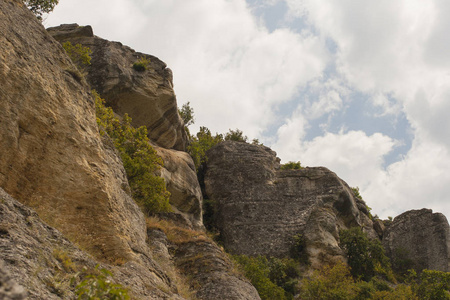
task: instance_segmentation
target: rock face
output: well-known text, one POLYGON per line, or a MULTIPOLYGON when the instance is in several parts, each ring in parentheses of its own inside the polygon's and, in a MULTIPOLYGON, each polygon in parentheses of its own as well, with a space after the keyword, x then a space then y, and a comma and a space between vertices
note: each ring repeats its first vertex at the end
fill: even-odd
POLYGON ((0 1, 0 58, 0 138, 1 142, 0 157, 0 186, 16 199, 35 208, 42 217, 72 239, 99 257, 110 259, 122 258, 126 260, 132 258, 135 251, 142 251, 145 247, 145 220, 137 205, 122 188, 128 186, 124 170, 115 150, 103 143, 98 133, 93 102, 87 84, 76 80, 71 74, 75 68, 63 49, 45 30, 32 13, 27 10, 19 0, 0 1))
POLYGON ((214 299, 247 300, 258 300, 260 298, 255 288, 244 278, 235 271, 233 264, 225 253, 213 242, 208 238, 204 236, 198 239, 192 239, 176 243, 168 239, 164 232, 158 229, 148 229, 150 243, 155 254, 162 265, 169 265, 173 264, 178 273, 188 278, 188 285, 196 287, 194 293, 196 299, 200 299, 209 300, 214 299))
POLYGON ((280 164, 275 152, 266 147, 228 141, 213 148, 207 153, 208 159, 205 181, 206 193, 209 199, 215 200, 217 204, 217 225, 221 233, 225 248, 234 253, 250 255, 287 256, 292 246, 294 236, 300 234, 306 243, 306 249, 313 267, 328 261, 343 259, 342 252, 338 244, 339 230, 354 226, 362 226, 371 237, 377 237, 371 221, 359 207, 365 207, 363 203, 354 197, 350 188, 332 172, 324 168, 306 168, 299 170, 280 170, 280 164))
POLYGON ((123 115, 126 113, 132 117, 134 126, 146 126, 154 147, 163 159, 164 165, 161 175, 166 181, 167 189, 171 193, 170 202, 176 211, 182 214, 191 224, 195 228, 202 228, 202 196, 200 187, 197 180, 195 168, 191 157, 184 152, 187 138, 183 123, 178 114, 176 99, 173 88, 171 71, 167 68, 165 63, 153 56, 136 52, 130 48, 117 42, 111 42, 94 36, 91 26, 79 26, 75 23, 46 29, 50 34, 62 43, 69 40, 73 45, 80 44, 92 50, 92 64, 86 68, 88 83, 100 93, 119 115, 123 115), (150 62, 146 71, 142 72, 137 71, 132 68, 133 63, 141 57, 149 58, 150 62))
POLYGON ((154 146, 155 149, 164 162, 164 166, 161 170, 161 177, 165 178, 167 190, 171 193, 170 202, 176 211, 186 218, 189 225, 196 229, 203 229, 202 214, 202 193, 198 181, 194 164, 192 159, 188 153, 181 151, 154 146))
POLYGON ((434 213, 429 209, 421 209, 408 211, 394 218, 392 224, 384 231, 383 244, 386 250, 386 254, 390 257, 392 261, 399 259, 398 254, 402 255, 401 259, 405 260, 408 259, 414 264, 411 266, 417 270, 428 269, 450 272, 450 229, 449 224, 445 216, 440 213, 434 213))
POLYGON ((91 49, 92 53, 91 65, 86 68, 87 80, 93 88, 97 90, 118 115, 122 115, 126 113, 132 117, 134 126, 147 126, 149 134, 149 138, 161 147, 184 151, 187 143, 187 135, 184 129, 184 125, 178 114, 175 94, 173 89, 172 74, 171 70, 167 68, 166 64, 153 56, 136 52, 132 49, 117 42, 111 42, 94 36, 90 26, 81 27, 76 24, 69 24, 57 27, 49 28, 48 32, 56 39, 61 42, 69 41, 73 44, 80 44, 91 49), (151 61, 144 72, 137 71, 131 66, 141 58, 145 58, 151 61))

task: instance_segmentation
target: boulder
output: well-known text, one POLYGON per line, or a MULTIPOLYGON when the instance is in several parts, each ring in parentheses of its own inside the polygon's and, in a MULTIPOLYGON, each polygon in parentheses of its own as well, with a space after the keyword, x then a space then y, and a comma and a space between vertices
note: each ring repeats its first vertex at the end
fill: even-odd
POLYGON ((158 154, 163 159, 164 165, 160 172, 160 176, 165 179, 167 190, 171 193, 170 202, 175 211, 180 214, 186 219, 188 227, 191 227, 195 229, 204 229, 202 218, 202 192, 197 177, 194 163, 190 155, 186 152, 154 146, 154 147, 158 154))
POLYGON ((383 246, 385 247, 387 256, 394 262, 400 259, 403 261, 408 261, 412 264, 408 268, 413 268, 419 271, 423 269, 429 269, 447 272, 450 272, 450 229, 449 224, 445 216, 440 213, 433 213, 431 209, 423 209, 419 210, 412 210, 405 212, 394 218, 393 222, 386 228, 383 238, 383 246))
POLYGON ((66 24, 60 26, 47 29, 50 34, 61 43, 69 41, 74 45, 80 44, 91 49, 92 53, 91 65, 85 68, 87 82, 106 100, 107 105, 111 106, 116 113, 122 116, 126 113, 133 118, 133 126, 147 126, 149 138, 159 146, 184 151, 187 143, 187 135, 184 129, 184 125, 178 113, 176 98, 173 88, 172 73, 165 63, 153 56, 137 52, 132 49, 117 42, 113 42, 102 39, 93 35, 91 26, 82 27, 75 24, 66 24), (133 68, 133 64, 142 58, 148 59, 149 63, 145 71, 138 71, 133 68))
POLYGON ((280 170, 280 164, 275 152, 266 147, 237 142, 226 141, 211 149, 207 154, 208 158, 205 179, 206 196, 216 202, 216 212, 217 226, 220 231, 225 248, 234 254, 261 255, 280 257, 289 255, 294 243, 294 236, 303 240, 306 244, 306 251, 314 268, 324 263, 345 259, 339 245, 339 230, 360 225, 373 239, 377 236, 368 215, 358 208, 358 202, 348 185, 328 169, 321 167, 296 170, 280 170))
POLYGON ((0 91, 0 186, 18 200, 35 208, 41 217, 91 253, 104 259, 113 260, 128 260, 134 257, 134 252, 145 252, 146 231, 144 217, 139 208, 127 193, 128 185, 121 161, 113 147, 100 137, 96 122, 94 103, 88 86, 84 80, 73 76, 75 67, 59 43, 48 34, 42 25, 20 0, 0 1, 0 91))

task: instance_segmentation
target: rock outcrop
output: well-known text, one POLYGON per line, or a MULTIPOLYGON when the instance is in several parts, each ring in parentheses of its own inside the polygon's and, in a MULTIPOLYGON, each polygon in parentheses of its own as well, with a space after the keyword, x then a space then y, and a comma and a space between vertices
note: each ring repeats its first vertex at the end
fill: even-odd
POLYGON ((153 56, 136 52, 132 49, 117 42, 111 42, 94 36, 91 26, 79 26, 74 23, 46 29, 52 36, 62 43, 68 41, 74 44, 80 44, 91 49, 92 53, 91 65, 87 66, 85 71, 87 82, 105 98, 108 105, 112 106, 113 110, 120 115, 129 114, 132 118, 134 126, 146 126, 154 147, 163 159, 164 165, 160 175, 165 179, 168 191, 171 193, 170 202, 176 211, 180 213, 190 222, 190 226, 198 229, 202 227, 202 195, 196 176, 194 164, 191 157, 184 152, 187 140, 184 124, 178 114, 176 98, 173 88, 171 71, 167 67, 165 63, 153 56), (133 69, 133 63, 144 56, 151 62, 143 73, 133 69))
POLYGON ((72 77, 74 66, 60 44, 56 42, 20 0, 0 1, 0 111, 0 138, 1 142, 0 157, 0 186, 16 199, 33 207, 46 221, 60 230, 72 240, 77 242, 96 256, 114 260, 121 258, 127 260, 133 258, 135 252, 144 252, 146 235, 144 218, 139 208, 125 191, 128 184, 122 164, 114 149, 103 143, 97 128, 94 105, 87 84, 72 77))
POLYGON ((91 65, 86 67, 87 80, 93 88, 97 90, 118 115, 122 115, 126 113, 132 117, 134 126, 144 126, 148 128, 149 138, 161 147, 184 151, 187 143, 187 137, 182 120, 178 114, 175 94, 173 88, 172 73, 165 63, 153 56, 137 52, 132 49, 117 42, 111 42, 94 36, 91 26, 80 27, 76 24, 68 24, 47 29, 49 33, 57 40, 61 42, 69 41, 73 44, 80 44, 91 49, 92 53, 91 65), (144 72, 133 69, 133 64, 141 58, 145 58, 149 60, 147 68, 144 72))
MULTIPOLYGON (((187 279, 187 285, 196 287, 193 293, 196 299, 201 299, 208 300, 212 299, 247 300, 258 300, 260 298, 255 288, 241 275, 236 271, 234 265, 226 254, 213 242, 203 234, 193 238, 180 237, 184 234, 171 232, 172 239, 175 237, 179 239, 177 242, 170 240, 162 230, 155 228, 149 228, 148 232, 150 243, 155 254, 163 265, 170 265, 174 268, 187 279)), ((184 230, 180 227, 178 230, 184 230)))
POLYGON ((314 267, 323 263, 343 259, 343 254, 338 244, 339 230, 354 226, 362 226, 371 237, 376 237, 371 220, 359 207, 365 207, 362 201, 355 198, 350 188, 332 172, 322 167, 297 170, 280 170, 280 164, 275 152, 266 147, 228 141, 224 142, 213 148, 207 154, 208 158, 205 183, 207 197, 216 201, 217 217, 217 225, 221 233, 225 248, 233 253, 251 255, 288 256, 295 236, 301 235, 306 243, 306 250, 314 267))
POLYGON ((156 146, 154 147, 158 154, 163 159, 164 165, 160 173, 161 177, 165 179, 167 190, 171 193, 170 202, 175 211, 188 220, 188 225, 196 229, 204 229, 202 218, 202 192, 197 177, 194 162, 188 153, 171 149, 167 149, 156 146))
POLYGON ((445 216, 440 213, 434 213, 429 209, 422 209, 408 211, 394 218, 393 222, 388 226, 384 233, 383 242, 387 255, 394 262, 400 259, 404 261, 410 261, 412 265, 408 267, 418 270, 429 269, 450 272, 450 229, 449 224, 445 216))

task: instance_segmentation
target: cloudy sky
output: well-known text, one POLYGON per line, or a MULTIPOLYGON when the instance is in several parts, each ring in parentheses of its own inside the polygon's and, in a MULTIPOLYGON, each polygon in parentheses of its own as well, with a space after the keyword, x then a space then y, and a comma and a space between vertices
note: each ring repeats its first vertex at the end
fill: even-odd
POLYGON ((139 51, 157 56, 173 70, 175 89, 179 105, 189 101, 195 112, 196 123, 190 131, 195 133, 200 125, 220 134, 239 127, 250 139, 256 138, 276 151, 283 162, 300 160, 303 166, 324 166, 335 172, 351 186, 358 186, 364 199, 379 217, 395 216, 406 210, 426 207, 450 217, 450 116, 450 2, 446 0, 382 0, 376 1, 340 0, 106 0, 62 0, 43 24, 48 27, 66 23, 92 25, 96 35, 111 40, 119 41, 139 51))

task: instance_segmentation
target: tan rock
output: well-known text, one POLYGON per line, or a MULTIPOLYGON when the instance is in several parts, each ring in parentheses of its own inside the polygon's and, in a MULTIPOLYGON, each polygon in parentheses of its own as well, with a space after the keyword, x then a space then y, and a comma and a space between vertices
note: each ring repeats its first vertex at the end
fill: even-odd
POLYGON ((171 148, 184 151, 187 143, 187 135, 185 131, 183 122, 178 114, 176 99, 173 88, 172 73, 165 63, 153 56, 137 52, 132 49, 117 42, 111 42, 100 38, 93 35, 90 26, 79 27, 76 23, 47 29, 49 33, 61 42, 69 41, 73 44, 81 44, 92 49, 92 56, 91 65, 86 68, 88 83, 103 96, 116 113, 123 116, 126 112, 132 117, 134 126, 147 126, 149 134, 149 138, 160 146, 166 148, 171 148), (150 61, 145 72, 137 71, 131 66, 142 57, 150 61))
POLYGON ((73 241, 97 256, 112 259, 128 259, 133 257, 133 250, 144 252, 146 236, 144 217, 135 203, 123 189, 127 190, 127 182, 122 164, 113 148, 103 143, 98 133, 93 102, 87 85, 72 75, 76 69, 59 43, 53 39, 20 0, 0 1, 0 97, 0 186, 18 200, 35 208, 45 220, 59 229, 73 241))
POLYGON ((189 221, 193 228, 198 229, 203 229, 202 214, 202 194, 196 174, 194 162, 188 153, 180 151, 153 146, 157 152, 162 158, 165 166, 160 171, 161 177, 165 178, 167 190, 171 193, 170 200, 171 205, 189 221))

